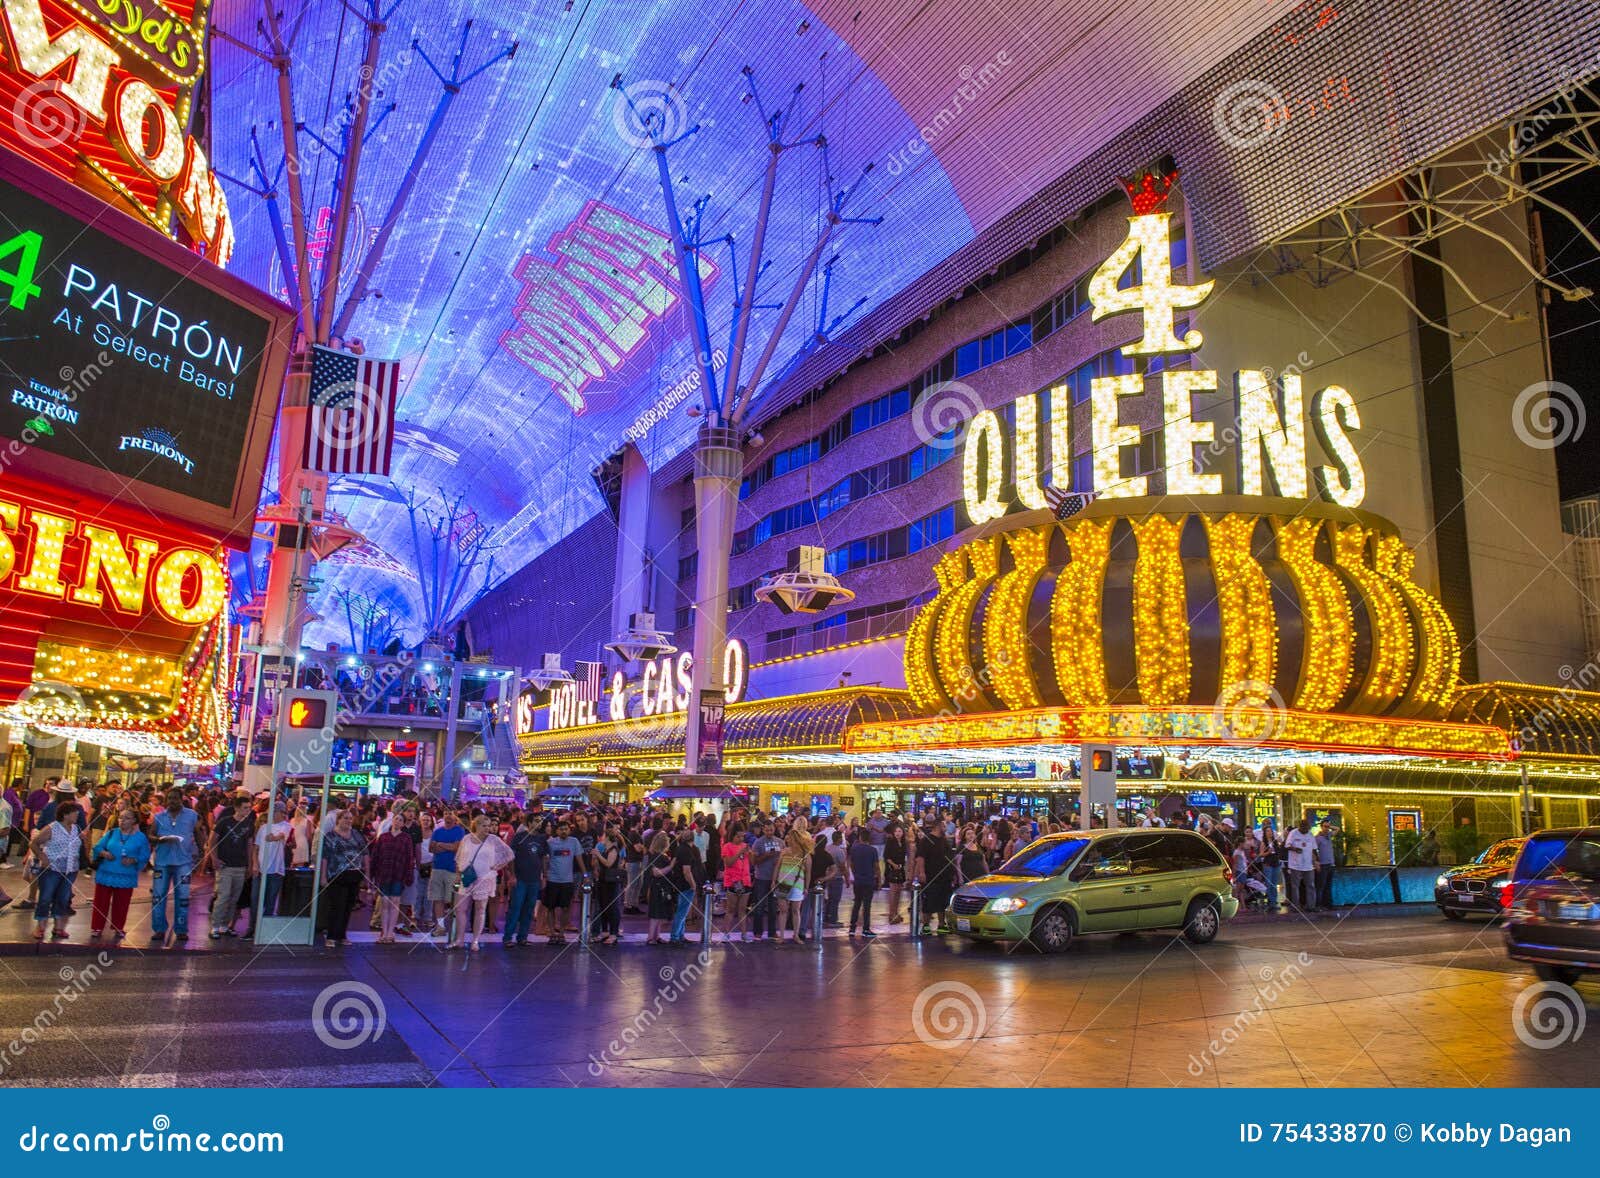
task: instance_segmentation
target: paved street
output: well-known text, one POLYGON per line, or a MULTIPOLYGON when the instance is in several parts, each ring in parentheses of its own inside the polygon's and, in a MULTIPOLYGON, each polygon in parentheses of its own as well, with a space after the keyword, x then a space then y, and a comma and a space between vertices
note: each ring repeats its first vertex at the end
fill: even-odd
POLYGON ((1083 940, 1062 957, 1047 957, 949 941, 887 937, 867 946, 831 940, 824 949, 768 945, 652 950, 634 946, 588 953, 573 945, 444 955, 427 943, 393 949, 173 955, 126 950, 104 960, 79 953, 0 957, 0 1083, 40 1085, 665 1085, 1410 1086, 1591 1085, 1600 1077, 1600 1029, 1573 1031, 1600 1007, 1600 992, 1583 985, 1586 1011, 1528 1004, 1520 1037, 1511 1012, 1532 978, 1503 960, 1497 929, 1421 915, 1333 922, 1238 925, 1204 948, 1156 934, 1083 940), (1540 1034, 1563 1042, 1536 1048, 1540 1034))

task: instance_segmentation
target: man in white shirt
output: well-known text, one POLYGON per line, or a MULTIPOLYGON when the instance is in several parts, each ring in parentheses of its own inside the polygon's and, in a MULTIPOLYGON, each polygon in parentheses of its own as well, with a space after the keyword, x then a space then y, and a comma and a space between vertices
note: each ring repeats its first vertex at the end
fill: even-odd
POLYGON ((285 849, 294 836, 294 825, 280 813, 278 820, 270 825, 263 825, 256 835, 251 851, 251 875, 258 880, 258 908, 255 917, 275 915, 285 873, 285 849))
POLYGON ((1310 831, 1311 820, 1307 815, 1288 835, 1286 841, 1288 852, 1288 899, 1291 906, 1302 911, 1309 911, 1315 907, 1316 900, 1315 885, 1315 869, 1316 837, 1310 831))

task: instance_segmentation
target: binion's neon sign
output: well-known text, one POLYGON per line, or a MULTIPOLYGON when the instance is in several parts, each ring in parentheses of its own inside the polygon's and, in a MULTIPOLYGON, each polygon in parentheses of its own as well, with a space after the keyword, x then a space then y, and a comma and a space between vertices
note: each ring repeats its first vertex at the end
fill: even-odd
POLYGON ((0 143, 115 202, 166 233, 173 211, 189 237, 218 265, 226 265, 234 246, 234 228, 223 188, 200 144, 187 130, 195 89, 204 70, 204 47, 210 0, 194 0, 187 4, 99 0, 0 0, 0 45, 4 50, 0 95, 10 100, 10 117, 0 122, 0 143))
MULTIPOLYGON (((1288 371, 1276 376, 1264 370, 1239 370, 1233 376, 1235 472, 1239 494, 1262 497, 1270 485, 1279 497, 1309 499, 1313 480, 1319 496, 1345 507, 1359 507, 1366 495, 1365 471, 1350 435, 1362 425, 1353 396, 1340 385, 1326 385, 1307 401, 1300 374, 1288 371), (1307 423, 1332 464, 1308 468, 1307 423)), ((1177 312, 1200 307, 1213 290, 1212 280, 1186 286, 1172 282, 1170 213, 1162 209, 1176 175, 1158 180, 1148 174, 1127 186, 1135 211, 1126 237, 1093 274, 1088 290, 1095 322, 1118 313, 1138 312, 1144 321, 1140 338, 1120 349, 1129 358, 1191 353, 1201 346, 1204 337, 1194 328, 1177 335, 1177 312), (1118 286, 1131 270, 1140 281, 1118 286)), ((982 409, 968 421, 963 458, 963 491, 968 516, 975 525, 1001 517, 1013 506, 1005 499, 1006 469, 1013 471, 1016 502, 1032 510, 1049 507, 1041 465, 1041 415, 1037 394, 1014 402, 1015 426, 1009 437, 997 411, 982 409)), ((1050 485, 1109 499, 1150 495, 1150 476, 1122 474, 1122 452, 1138 447, 1145 431, 1121 420, 1121 400, 1145 395, 1145 373, 1093 377, 1090 390, 1092 467, 1089 486, 1072 486, 1071 395, 1063 384, 1049 390, 1050 485)), ((1167 367, 1160 374, 1162 403, 1161 458, 1166 494, 1200 496, 1223 494, 1222 474, 1196 463, 1196 448, 1219 446, 1214 422, 1194 419, 1193 396, 1219 390, 1218 372, 1167 367)))

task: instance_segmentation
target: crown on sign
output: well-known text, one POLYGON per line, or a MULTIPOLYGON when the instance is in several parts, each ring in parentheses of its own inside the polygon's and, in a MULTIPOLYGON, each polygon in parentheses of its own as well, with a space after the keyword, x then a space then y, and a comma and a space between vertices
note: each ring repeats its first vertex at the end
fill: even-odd
POLYGON ((1175 170, 1169 174, 1163 175, 1153 172, 1143 172, 1132 180, 1124 180, 1123 184, 1136 214, 1143 215, 1159 211, 1165 204, 1179 173, 1175 170))

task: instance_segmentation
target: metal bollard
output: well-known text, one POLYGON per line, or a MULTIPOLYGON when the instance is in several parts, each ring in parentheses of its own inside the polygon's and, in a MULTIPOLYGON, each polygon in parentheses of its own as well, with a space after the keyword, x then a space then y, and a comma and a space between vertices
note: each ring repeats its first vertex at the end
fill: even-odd
POLYGON ((822 944, 824 923, 825 889, 821 884, 814 884, 811 895, 813 935, 816 946, 820 948, 822 944))
POLYGON ((702 917, 701 940, 702 945, 709 945, 714 943, 714 902, 716 891, 716 886, 715 882, 708 881, 702 887, 702 917))
POLYGON ((922 920, 921 883, 913 879, 909 884, 909 909, 908 916, 910 936, 914 939, 920 939, 922 935, 922 920))
POLYGON ((578 941, 580 945, 586 946, 590 943, 591 935, 590 923, 591 919, 592 895, 593 886, 591 880, 585 877, 581 887, 581 909, 578 941))

